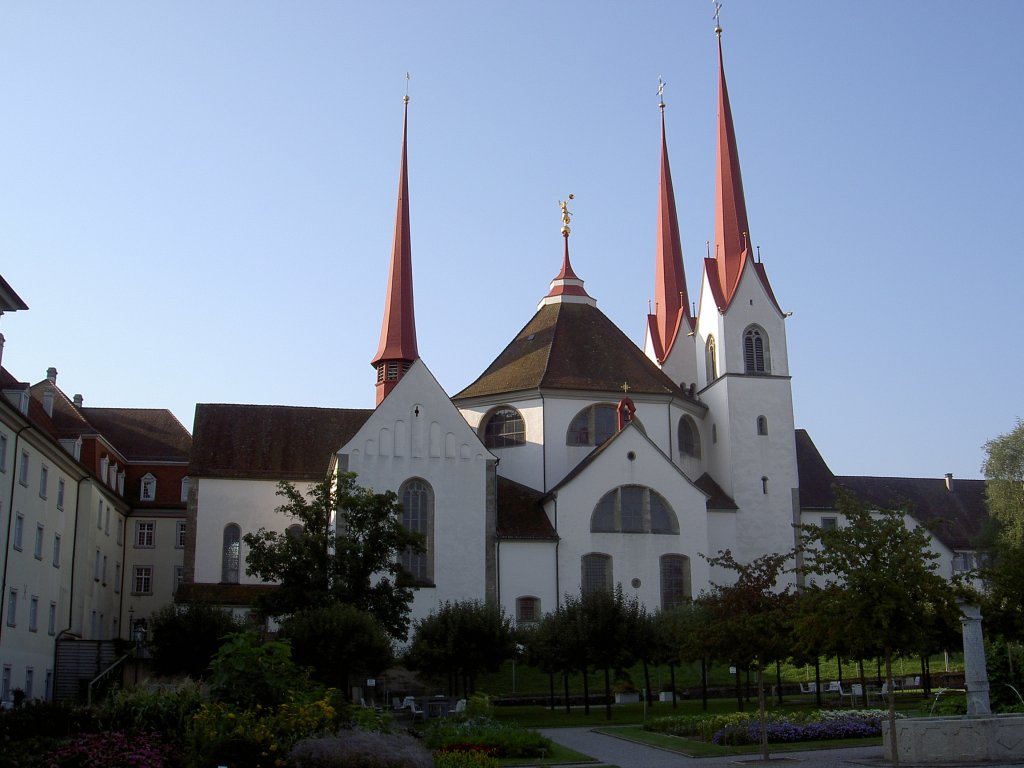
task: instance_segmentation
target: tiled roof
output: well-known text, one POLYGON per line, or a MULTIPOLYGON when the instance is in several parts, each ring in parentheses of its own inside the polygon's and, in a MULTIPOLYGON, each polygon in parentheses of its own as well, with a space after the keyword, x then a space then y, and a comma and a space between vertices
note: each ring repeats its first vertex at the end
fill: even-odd
POLYGON ((497 536, 502 539, 531 539, 556 540, 558 537, 540 503, 545 494, 506 478, 498 476, 497 489, 497 536))
POLYGON ((189 460, 192 440, 187 430, 168 409, 114 408, 81 408, 82 414, 128 461, 140 463, 158 461, 184 462, 189 460))
POLYGON ((455 396, 454 400, 527 390, 547 389, 592 390, 615 393, 621 398, 624 384, 629 384, 629 395, 654 394, 682 397, 682 391, 629 338, 596 307, 577 303, 557 303, 543 306, 478 379, 455 396))
POLYGON ((27 305, 2 276, 0 276, 0 312, 8 312, 28 309, 27 305))
POLYGON ((709 496, 707 503, 707 509, 720 511, 725 510, 729 510, 733 511, 739 509, 735 502, 708 473, 704 472, 694 483, 698 488, 709 496))
POLYGON ((257 598, 278 588, 276 585, 252 584, 238 584, 186 583, 180 585, 174 595, 175 602, 180 604, 187 603, 200 603, 213 605, 234 606, 247 606, 252 604, 257 598))
POLYGON ((951 549, 974 548, 987 515, 984 480, 952 479, 952 489, 947 488, 945 478, 920 478, 853 476, 836 476, 830 470, 805 430, 796 430, 796 437, 801 509, 835 509, 835 484, 847 488, 866 506, 878 509, 905 508, 917 520, 929 526, 936 538, 951 549))
POLYGON ((282 406, 219 404, 197 404, 193 435, 190 476, 286 480, 318 480, 324 478, 333 456, 358 430, 373 412, 368 409, 340 409, 282 406))

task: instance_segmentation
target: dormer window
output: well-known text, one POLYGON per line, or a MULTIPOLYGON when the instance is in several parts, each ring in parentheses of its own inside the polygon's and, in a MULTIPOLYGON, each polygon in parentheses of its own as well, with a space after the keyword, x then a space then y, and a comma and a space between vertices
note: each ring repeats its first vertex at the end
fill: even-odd
POLYGON ((188 497, 190 485, 190 478, 186 476, 182 479, 181 484, 181 495, 180 499, 183 503, 188 501, 188 497))
POLYGON ((156 479, 152 474, 148 473, 140 480, 140 500, 144 502, 150 502, 155 501, 156 487, 156 479))
POLYGON ((101 480, 105 481, 108 475, 109 463, 109 458, 105 456, 101 458, 100 465, 100 471, 99 473, 101 480))

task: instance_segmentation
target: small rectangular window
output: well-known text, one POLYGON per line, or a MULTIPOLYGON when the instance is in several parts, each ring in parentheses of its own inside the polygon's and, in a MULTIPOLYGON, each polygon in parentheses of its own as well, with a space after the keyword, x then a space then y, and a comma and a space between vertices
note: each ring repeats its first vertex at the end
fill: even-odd
POLYGON ((104 526, 105 534, 109 536, 110 530, 110 515, 111 509, 108 504, 105 509, 105 521, 104 526))
POLYGON ((6 460, 8 441, 8 437, 6 434, 0 433, 0 472, 6 472, 6 460))
POLYGON ((23 547, 24 519, 24 514, 20 513, 16 513, 15 522, 13 542, 13 548, 16 550, 21 551, 23 547))
POLYGON ((29 632, 37 632, 38 610, 38 606, 39 600, 38 596, 33 595, 30 599, 29 626, 29 632))
POLYGON ((19 468, 19 483, 23 486, 28 486, 29 464, 29 454, 27 451, 23 451, 21 455, 21 460, 19 468))
POLYGON ((52 562, 53 566, 59 568, 61 564, 61 534, 55 532, 53 543, 52 562))
POLYGON ((48 468, 46 465, 42 465, 40 471, 39 496, 44 499, 47 499, 48 485, 48 468))
POLYGON ((121 563, 116 561, 115 566, 115 578, 113 587, 115 593, 120 593, 121 589, 121 563))
POLYGON ((188 497, 190 485, 190 477, 184 477, 181 482, 181 493, 180 502, 188 502, 188 497))
POLYGON ((107 582, 108 560, 107 555, 103 555, 102 562, 102 577, 101 575, 102 584, 105 586, 107 582))
POLYGON ((173 590, 176 595, 179 587, 183 582, 184 566, 178 565, 174 566, 173 581, 173 590))
POLYGON ((98 501, 97 514, 97 529, 102 531, 103 519, 103 503, 102 499, 98 501))
POLYGON ((94 568, 94 581, 100 581, 100 572, 102 559, 102 555, 101 550, 97 548, 95 551, 94 568))
POLYGON ((17 608, 18 596, 17 588, 9 588, 7 610, 7 625, 11 627, 16 627, 17 608))
POLYGON ((65 486, 65 479, 62 477, 58 479, 57 496, 57 509, 64 510, 65 486))
POLYGON ((820 526, 823 532, 834 531, 838 528, 838 519, 835 517, 822 517, 820 526))
POLYGON ((41 524, 37 524, 36 533, 34 544, 34 557, 38 560, 42 560, 43 554, 44 526, 41 524))
POLYGON ((116 517, 116 541, 118 545, 122 545, 124 537, 123 526, 124 521, 123 520, 119 513, 116 517))
POLYGON ((176 521, 176 540, 175 547, 180 549, 185 547, 186 525, 186 521, 176 521))
POLYGON ((52 636, 55 635, 56 627, 57 604, 54 600, 50 602, 48 617, 48 634, 52 636))
POLYGON ((152 566, 136 566, 134 571, 133 588, 133 594, 147 595, 152 593, 152 566))

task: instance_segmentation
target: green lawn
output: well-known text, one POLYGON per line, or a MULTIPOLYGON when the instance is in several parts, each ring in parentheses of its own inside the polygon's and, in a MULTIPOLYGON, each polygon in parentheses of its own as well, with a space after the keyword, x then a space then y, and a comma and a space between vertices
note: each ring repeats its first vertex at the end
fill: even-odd
MULTIPOLYGON (((627 726, 625 727, 602 727, 594 730, 619 738, 680 753, 688 757, 708 757, 759 753, 760 745, 738 746, 728 747, 672 736, 644 731, 640 726, 627 726)), ((770 744, 769 749, 772 753, 848 747, 881 745, 881 737, 874 738, 828 740, 783 744, 770 744)))

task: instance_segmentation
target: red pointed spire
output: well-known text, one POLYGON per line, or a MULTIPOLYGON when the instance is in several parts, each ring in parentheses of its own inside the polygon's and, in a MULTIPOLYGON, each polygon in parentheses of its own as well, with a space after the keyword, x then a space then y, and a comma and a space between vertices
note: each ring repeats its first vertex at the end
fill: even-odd
POLYGON ((656 357, 662 362, 667 357, 672 347, 682 320, 690 315, 677 216, 665 131, 664 102, 661 106, 661 158, 656 252, 655 297, 656 306, 653 318, 656 332, 651 334, 655 344, 656 357))
POLYGON ((719 60, 719 96, 716 195, 715 254, 723 297, 726 305, 730 302, 749 252, 749 230, 737 148, 724 70, 721 41, 721 28, 717 28, 719 60))
POLYGON ((378 405, 397 383, 412 363, 419 358, 415 326, 409 212, 407 162, 407 137, 408 95, 405 100, 399 186, 395 229, 379 348, 371 364, 377 369, 376 400, 378 405))

